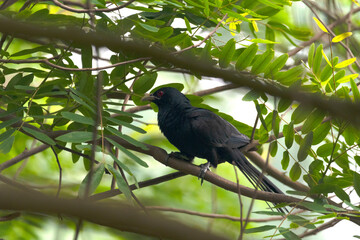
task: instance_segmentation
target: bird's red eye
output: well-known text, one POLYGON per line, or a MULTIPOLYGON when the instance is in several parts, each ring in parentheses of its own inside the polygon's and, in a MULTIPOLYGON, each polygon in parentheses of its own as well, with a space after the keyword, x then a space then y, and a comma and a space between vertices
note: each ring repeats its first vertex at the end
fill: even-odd
POLYGON ((158 91, 157 93, 157 97, 161 98, 164 94, 164 92, 162 91, 158 91))

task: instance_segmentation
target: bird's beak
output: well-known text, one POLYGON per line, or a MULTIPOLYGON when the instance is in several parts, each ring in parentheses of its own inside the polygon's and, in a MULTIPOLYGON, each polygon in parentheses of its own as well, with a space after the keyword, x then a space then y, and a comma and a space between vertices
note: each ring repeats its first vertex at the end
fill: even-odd
POLYGON ((143 98, 141 98, 141 101, 150 101, 151 102, 155 100, 157 98, 155 96, 147 93, 146 92, 143 98))

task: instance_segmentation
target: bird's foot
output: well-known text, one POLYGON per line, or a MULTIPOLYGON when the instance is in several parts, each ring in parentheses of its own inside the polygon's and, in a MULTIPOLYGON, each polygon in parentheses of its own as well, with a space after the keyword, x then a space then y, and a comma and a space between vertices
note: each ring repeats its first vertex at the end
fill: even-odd
POLYGON ((205 175, 208 170, 210 171, 210 162, 207 162, 207 163, 199 165, 200 169, 201 167, 200 173, 198 177, 198 179, 201 179, 201 186, 203 183, 205 175))
POLYGON ((166 163, 164 164, 168 165, 168 161, 170 157, 172 157, 183 160, 188 162, 192 162, 194 158, 195 157, 190 157, 180 152, 172 152, 169 154, 168 155, 166 159, 166 163))

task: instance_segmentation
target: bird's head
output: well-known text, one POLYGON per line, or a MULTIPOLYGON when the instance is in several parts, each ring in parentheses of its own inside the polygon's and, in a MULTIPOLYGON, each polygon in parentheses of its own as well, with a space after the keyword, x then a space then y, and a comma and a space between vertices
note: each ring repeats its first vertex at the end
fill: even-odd
POLYGON ((149 101, 154 103, 159 107, 169 106, 173 106, 181 104, 190 104, 190 102, 187 97, 175 88, 169 87, 164 87, 159 89, 152 94, 146 94, 142 99, 142 101, 149 101))

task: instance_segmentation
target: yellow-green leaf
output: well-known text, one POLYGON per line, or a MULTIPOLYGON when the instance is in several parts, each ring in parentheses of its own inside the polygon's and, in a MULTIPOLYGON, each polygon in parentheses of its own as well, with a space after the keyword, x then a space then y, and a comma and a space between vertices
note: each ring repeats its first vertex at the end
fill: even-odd
POLYGON ((256 21, 251 21, 253 27, 256 33, 257 32, 259 31, 256 21))
POLYGON ((344 33, 343 33, 334 37, 332 40, 332 42, 339 42, 348 37, 352 35, 352 32, 346 32, 344 33))
POLYGON ((360 5, 358 1, 356 0, 352 0, 352 2, 354 2, 359 8, 360 6, 360 5))
POLYGON ((326 28, 321 22, 320 20, 315 17, 313 17, 314 20, 318 26, 323 32, 328 33, 327 29, 326 28))
POLYGON ((354 79, 358 77, 360 75, 358 74, 350 74, 352 75, 348 75, 343 77, 336 81, 338 83, 345 83, 349 81, 351 80, 349 79, 354 79))
POLYGON ((355 62, 356 61, 356 57, 353 58, 349 59, 348 59, 341 62, 335 65, 335 68, 342 68, 346 67, 351 64, 355 62))
POLYGON ((330 67, 332 67, 332 66, 329 60, 323 50, 321 50, 322 52, 322 54, 324 58, 330 67))

